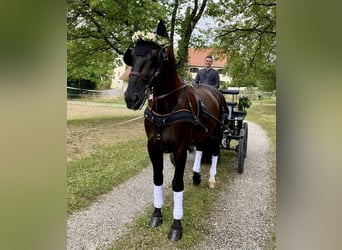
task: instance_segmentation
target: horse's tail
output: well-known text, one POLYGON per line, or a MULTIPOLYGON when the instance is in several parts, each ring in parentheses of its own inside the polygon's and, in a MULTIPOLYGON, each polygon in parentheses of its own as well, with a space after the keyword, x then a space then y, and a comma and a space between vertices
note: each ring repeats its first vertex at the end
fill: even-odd
POLYGON ((228 123, 228 109, 225 97, 224 96, 219 90, 215 89, 217 91, 214 91, 214 92, 219 103, 219 116, 217 117, 218 123, 217 121, 216 127, 212 135, 213 138, 222 138, 225 127, 228 123))
POLYGON ((229 111, 227 105, 226 100, 224 96, 220 90, 217 90, 216 93, 218 94, 216 94, 220 104, 220 114, 219 118, 222 123, 221 125, 226 125, 228 123, 228 119, 229 111))
POLYGON ((228 120, 229 112, 227 105, 226 100, 223 94, 219 91, 220 93, 221 105, 220 109, 221 107, 221 120, 225 126, 226 125, 228 124, 228 120))

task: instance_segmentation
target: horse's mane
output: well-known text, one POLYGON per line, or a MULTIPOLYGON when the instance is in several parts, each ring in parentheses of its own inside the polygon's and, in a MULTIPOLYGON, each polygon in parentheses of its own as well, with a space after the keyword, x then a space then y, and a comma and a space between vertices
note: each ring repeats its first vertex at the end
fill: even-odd
POLYGON ((169 61, 171 65, 170 64, 170 68, 172 64, 174 70, 176 70, 177 66, 176 68, 176 61, 174 53, 174 50, 172 46, 170 46, 167 48, 168 54, 168 59, 171 61, 169 61))
POLYGON ((176 75, 180 80, 180 78, 177 72, 177 65, 174 53, 174 50, 172 46, 168 46, 170 47, 167 47, 168 65, 168 69, 169 73, 168 71, 169 75, 170 73, 176 75))

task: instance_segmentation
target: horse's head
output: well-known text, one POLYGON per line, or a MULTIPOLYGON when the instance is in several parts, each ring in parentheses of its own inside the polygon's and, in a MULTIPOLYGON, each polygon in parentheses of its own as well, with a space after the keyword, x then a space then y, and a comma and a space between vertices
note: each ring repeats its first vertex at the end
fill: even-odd
POLYGON ((134 46, 133 48, 128 48, 124 55, 124 61, 127 65, 132 66, 127 89, 125 93, 125 101, 128 108, 136 110, 142 107, 147 97, 151 91, 151 88, 158 77, 162 63, 167 59, 167 42, 168 44, 166 29, 164 23, 161 21, 158 25, 157 34, 151 33, 147 33, 139 31, 135 32, 133 36, 134 46))

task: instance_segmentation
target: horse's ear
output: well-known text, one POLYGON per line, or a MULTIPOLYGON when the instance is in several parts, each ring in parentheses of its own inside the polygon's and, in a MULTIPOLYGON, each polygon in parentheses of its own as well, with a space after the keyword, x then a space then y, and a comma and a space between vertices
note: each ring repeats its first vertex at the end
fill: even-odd
POLYGON ((168 36, 165 24, 164 23, 161 19, 157 27, 157 35, 168 38, 168 36))
POLYGON ((125 63, 129 66, 132 66, 133 65, 132 60, 133 60, 132 55, 132 51, 129 47, 124 54, 123 59, 125 63))

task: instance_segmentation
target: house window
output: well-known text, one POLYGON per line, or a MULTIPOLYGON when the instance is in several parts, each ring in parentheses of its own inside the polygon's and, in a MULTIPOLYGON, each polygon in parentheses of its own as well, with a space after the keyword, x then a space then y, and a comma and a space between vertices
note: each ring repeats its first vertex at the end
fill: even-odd
POLYGON ((193 73, 197 73, 199 69, 197 68, 190 68, 190 72, 193 73))

